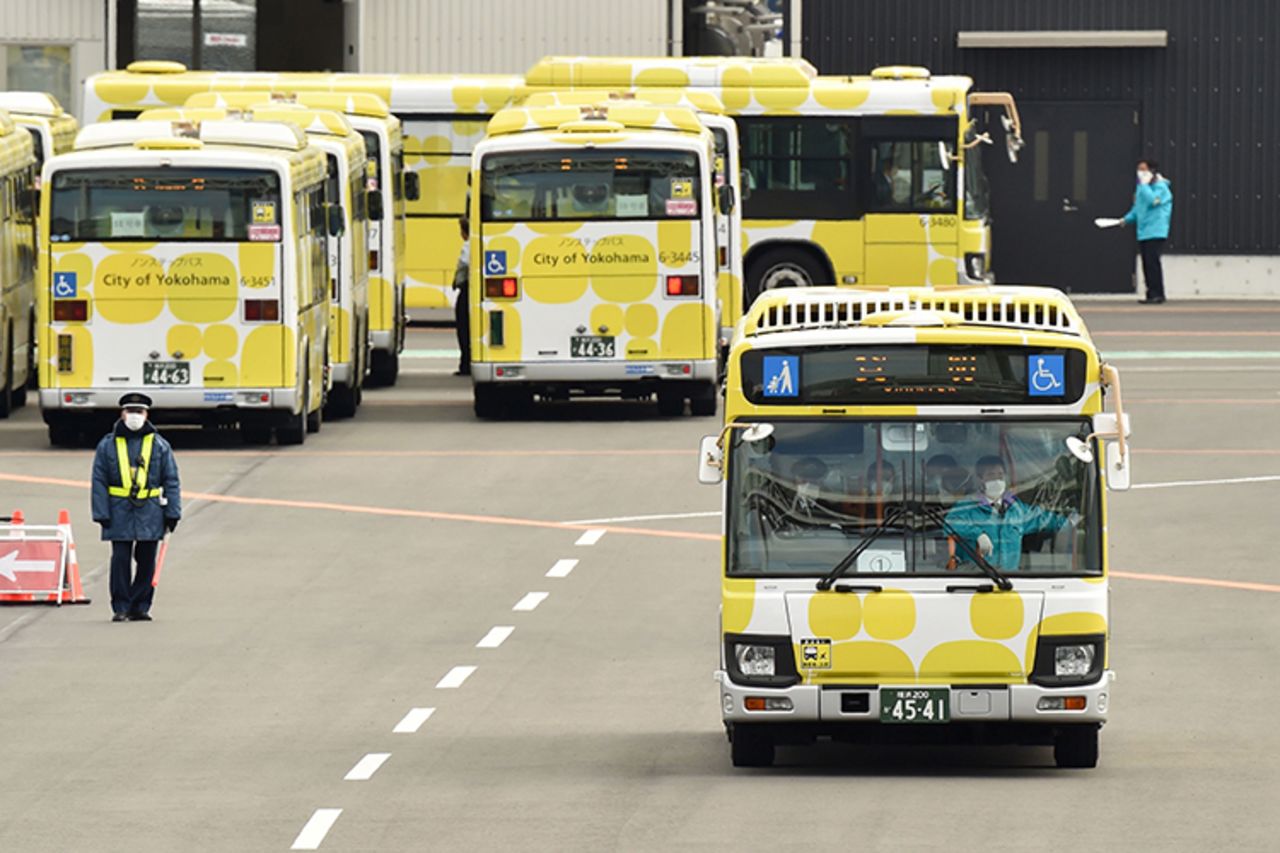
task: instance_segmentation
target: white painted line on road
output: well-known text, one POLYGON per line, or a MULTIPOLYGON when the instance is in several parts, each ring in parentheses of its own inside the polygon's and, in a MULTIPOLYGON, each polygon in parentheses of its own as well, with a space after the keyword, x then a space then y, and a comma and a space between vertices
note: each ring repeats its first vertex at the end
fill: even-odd
POLYGON ((347 781, 368 781, 389 757, 390 753, 371 753, 364 756, 348 773, 343 779, 347 781))
POLYGON ((593 546, 605 535, 607 531, 603 529, 594 529, 584 532, 574 544, 578 546, 593 546))
POLYGON ((546 577, 557 578, 563 578, 569 575, 579 562, 577 559, 561 559, 546 573, 546 577))
POLYGON ((569 525, 609 524, 626 522, 667 520, 693 518, 716 517, 721 515, 720 510, 714 511, 671 514, 644 515, 609 518, 601 518, 567 521, 562 523, 569 525))
POLYGON ((1220 360, 1233 359, 1249 360, 1268 359, 1280 359, 1280 351, 1254 350, 1196 350, 1174 351, 1146 350, 1144 351, 1113 351, 1105 353, 1105 360, 1195 360, 1216 359, 1220 360))
POLYGON ((530 592, 513 606, 513 611, 532 611, 550 595, 546 592, 530 592))
POLYGON ((315 811, 298 835, 290 849, 295 850, 317 850, 327 834, 341 813, 343 809, 323 808, 315 811))
POLYGON ((497 648, 514 632, 514 626, 495 626, 476 644, 476 648, 497 648))
POLYGON ((475 666, 455 666, 436 684, 436 688, 441 689, 452 689, 460 687, 474 672, 478 668, 475 666))
POLYGON ((1274 373, 1276 368, 1272 365, 1249 365, 1227 366, 1194 365, 1182 366, 1137 366, 1127 365, 1124 369, 1125 373, 1176 373, 1181 374, 1203 372, 1207 373, 1220 372, 1238 373, 1243 372, 1263 372, 1274 373))
POLYGON ((435 713, 435 707, 429 707, 425 708, 412 708, 393 729, 393 733, 416 733, 423 724, 435 713))
POLYGON ((1202 480, 1172 481, 1155 483, 1137 484, 1132 485, 1131 489, 1151 489, 1221 485, 1273 482, 1280 481, 1280 475, 1267 475, 1263 476, 1202 480))

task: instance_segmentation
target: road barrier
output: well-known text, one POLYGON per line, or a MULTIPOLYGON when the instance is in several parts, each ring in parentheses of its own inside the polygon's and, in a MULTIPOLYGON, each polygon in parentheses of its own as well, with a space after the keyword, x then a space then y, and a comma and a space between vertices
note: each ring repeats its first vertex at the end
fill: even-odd
POLYGON ((91 602, 84 594, 68 510, 59 510, 57 525, 28 525, 22 510, 14 510, 10 517, 0 517, 0 604, 87 604, 91 602))

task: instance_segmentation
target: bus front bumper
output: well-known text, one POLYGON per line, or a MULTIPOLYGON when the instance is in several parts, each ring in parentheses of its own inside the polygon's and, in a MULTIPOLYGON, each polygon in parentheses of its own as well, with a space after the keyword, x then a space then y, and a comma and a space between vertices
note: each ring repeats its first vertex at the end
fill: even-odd
POLYGON ((523 363, 503 363, 473 362, 471 369, 475 383, 513 383, 574 385, 578 383, 590 384, 665 381, 715 381, 717 377, 716 359, 655 361, 566 361, 523 363))
POLYGON ((880 724, 880 689, 894 688, 917 689, 944 687, 949 690, 950 723, 1010 723, 1060 725, 1075 723, 1104 723, 1108 717, 1115 673, 1107 669, 1099 681, 1088 685, 1050 688, 1032 684, 986 685, 831 685, 798 685, 781 688, 754 687, 734 683, 723 669, 715 674, 720 690, 722 717, 726 723, 774 723, 793 726, 844 724, 880 724), (1084 697, 1085 707, 1080 711, 1052 710, 1048 707, 1067 697, 1084 697), (773 710, 747 710, 747 699, 764 699, 773 710))

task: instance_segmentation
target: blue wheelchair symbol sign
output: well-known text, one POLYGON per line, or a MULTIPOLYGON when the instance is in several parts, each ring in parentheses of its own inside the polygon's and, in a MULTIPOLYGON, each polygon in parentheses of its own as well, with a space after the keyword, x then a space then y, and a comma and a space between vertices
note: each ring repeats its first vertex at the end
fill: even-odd
POLYGON ((798 397, 800 361, 798 356, 764 356, 763 361, 763 397, 798 397))
POLYGON ((1037 354, 1028 356, 1028 395, 1034 397, 1062 396, 1066 393, 1065 382, 1065 359, 1064 355, 1037 354))
POLYGON ((77 273, 73 272, 56 272, 54 276, 53 294, 55 298, 75 298, 78 292, 77 273))
POLYGON ((483 271, 485 275, 504 275, 507 271, 507 254, 505 250, 484 251, 484 267, 483 271))

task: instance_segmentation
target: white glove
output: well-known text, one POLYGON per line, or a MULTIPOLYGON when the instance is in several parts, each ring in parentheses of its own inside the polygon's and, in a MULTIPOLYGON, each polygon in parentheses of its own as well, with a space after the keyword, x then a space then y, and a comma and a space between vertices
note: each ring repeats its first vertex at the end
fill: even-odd
POLYGON ((1123 219, 1117 218, 1109 218, 1099 217, 1094 220, 1094 223, 1097 228, 1103 229, 1116 227, 1123 224, 1123 219))
POLYGON ((987 534, 983 533, 977 539, 977 545, 979 553, 984 557, 990 556, 994 549, 993 542, 987 534))

